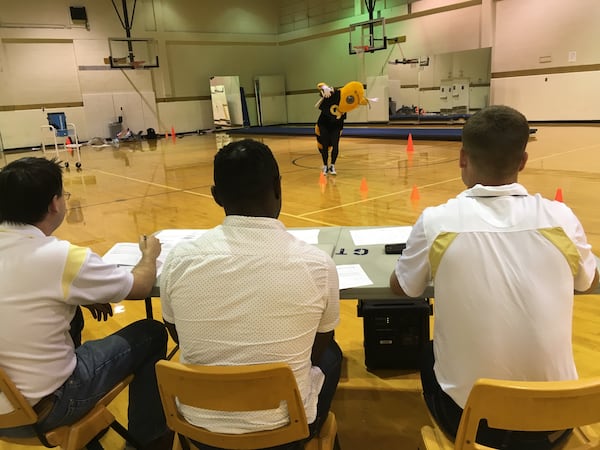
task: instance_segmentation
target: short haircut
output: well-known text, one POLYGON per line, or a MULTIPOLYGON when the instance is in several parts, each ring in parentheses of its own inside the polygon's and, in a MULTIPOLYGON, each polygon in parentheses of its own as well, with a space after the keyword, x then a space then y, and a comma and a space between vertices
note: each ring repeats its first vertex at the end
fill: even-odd
POLYGON ((273 188, 275 180, 279 179, 279 169, 276 161, 271 151, 267 145, 251 139, 245 139, 228 144, 218 151, 214 159, 214 181, 215 189, 222 202, 229 205, 240 205, 246 203, 255 204, 260 203, 273 188))
POLYGON ((49 160, 44 158, 24 157, 10 163, 0 171, 0 222, 6 222, 16 224, 34 224, 40 222, 48 212, 48 207, 55 195, 61 196, 63 191, 62 180, 62 169, 60 163, 55 159, 49 160))
POLYGON ((476 113, 468 119, 463 128, 462 137, 463 148, 477 169, 488 175, 506 176, 517 172, 529 138, 529 127, 526 117, 518 111, 508 106, 497 105, 487 107, 476 113))

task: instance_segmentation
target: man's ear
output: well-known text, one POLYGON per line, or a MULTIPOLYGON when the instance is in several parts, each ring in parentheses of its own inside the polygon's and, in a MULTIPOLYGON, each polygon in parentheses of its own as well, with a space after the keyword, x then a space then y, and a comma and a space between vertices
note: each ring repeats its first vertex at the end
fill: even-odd
POLYGON ((518 170, 521 171, 524 169, 526 164, 528 160, 528 153, 525 151, 523 154, 521 162, 518 170))
POLYGON ((215 201, 219 206, 223 207, 223 205, 219 197, 218 192, 216 188, 217 187, 213 185, 212 187, 211 185, 211 192, 212 196, 215 201))
POLYGON ((468 160, 468 156, 465 150, 461 147, 459 158, 459 166, 460 168, 464 168, 467 166, 468 160))
POLYGON ((59 197, 58 195, 54 195, 51 200, 48 206, 48 213, 56 213, 58 210, 59 212, 59 197))
POLYGON ((275 195, 276 198, 279 199, 281 198, 281 176, 277 176, 279 177, 275 177, 273 186, 275 195))

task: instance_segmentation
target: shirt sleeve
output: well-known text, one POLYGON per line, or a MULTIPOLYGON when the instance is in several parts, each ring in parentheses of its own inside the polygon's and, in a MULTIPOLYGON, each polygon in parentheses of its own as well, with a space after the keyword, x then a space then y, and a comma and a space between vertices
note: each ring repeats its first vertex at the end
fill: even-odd
POLYGON ((170 323, 175 323, 174 314, 171 305, 171 301, 169 295, 169 281, 170 275, 172 271, 171 267, 173 259, 173 251, 167 257, 162 269, 160 279, 160 296, 161 304, 162 316, 164 320, 170 323))
POLYGON ((326 294, 325 292, 327 303, 325 309, 318 327, 317 332, 322 333, 333 331, 339 322, 339 281, 337 271, 335 264, 331 258, 328 258, 327 265, 327 281, 326 294))
POLYGON ((424 219, 422 214, 413 226, 406 244, 406 247, 396 263, 395 272, 401 287, 406 294, 412 297, 417 297, 421 295, 429 284, 431 280, 431 272, 429 260, 429 247, 424 228, 424 219))
POLYGON ((133 285, 133 275, 129 270, 104 262, 101 257, 87 248, 70 245, 63 272, 62 283, 63 293, 66 303, 76 305, 84 305, 88 304, 118 302, 124 299, 129 293, 133 285))
POLYGON ((583 227, 577 218, 576 220, 575 234, 572 238, 576 246, 580 256, 579 269, 574 279, 574 289, 578 291, 585 291, 589 289, 594 279, 597 268, 596 256, 593 254, 591 245, 588 242, 583 227))

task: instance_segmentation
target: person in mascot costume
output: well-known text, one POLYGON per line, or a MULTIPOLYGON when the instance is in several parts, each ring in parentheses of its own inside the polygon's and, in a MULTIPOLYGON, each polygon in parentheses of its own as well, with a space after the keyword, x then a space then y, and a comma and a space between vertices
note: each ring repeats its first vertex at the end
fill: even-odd
POLYGON ((351 81, 345 85, 340 89, 333 88, 322 82, 317 84, 321 98, 315 106, 321 110, 315 129, 318 148, 323 160, 323 173, 326 174, 336 175, 335 165, 339 151, 339 142, 346 117, 346 114, 361 105, 368 105, 370 100, 366 98, 363 83, 356 81, 351 81), (331 161, 328 163, 330 148, 331 150, 331 161))

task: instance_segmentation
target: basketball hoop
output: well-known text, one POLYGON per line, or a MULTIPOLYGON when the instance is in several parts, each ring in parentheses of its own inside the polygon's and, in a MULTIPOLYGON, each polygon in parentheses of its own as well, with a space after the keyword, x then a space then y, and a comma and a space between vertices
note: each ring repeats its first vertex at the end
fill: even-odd
POLYGON ((142 68, 144 67, 145 61, 133 61, 132 63, 131 61, 131 66, 133 69, 137 69, 142 68))
POLYGON ((369 46, 364 45, 360 45, 358 46, 353 46, 353 48, 356 54, 361 54, 366 52, 369 50, 369 46))

